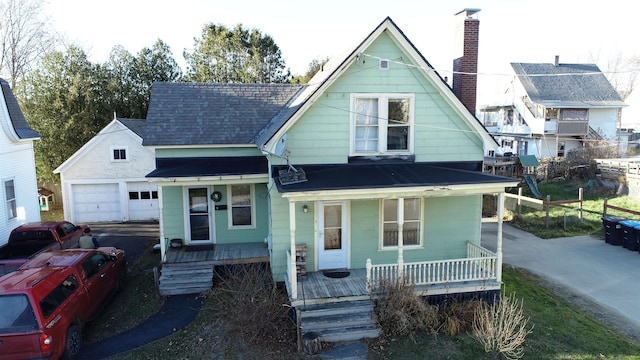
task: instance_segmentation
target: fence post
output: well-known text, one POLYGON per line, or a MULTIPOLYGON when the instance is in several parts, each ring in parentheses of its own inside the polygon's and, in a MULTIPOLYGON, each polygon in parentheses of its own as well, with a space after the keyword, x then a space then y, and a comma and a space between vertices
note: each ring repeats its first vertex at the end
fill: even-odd
POLYGON ((579 206, 579 219, 582 223, 583 217, 583 187, 579 188, 579 201, 580 199, 579 206))
POLYGON ((523 191, 522 187, 519 187, 518 190, 517 209, 518 207, 518 216, 521 216, 522 197, 522 193, 523 191))
POLYGON ((548 230, 549 226, 549 222, 550 206, 550 195, 547 195, 546 201, 545 203, 546 209, 546 213, 545 226, 548 230))
POLYGON ((603 204, 603 213, 602 217, 606 217, 607 209, 607 199, 605 196, 603 204))

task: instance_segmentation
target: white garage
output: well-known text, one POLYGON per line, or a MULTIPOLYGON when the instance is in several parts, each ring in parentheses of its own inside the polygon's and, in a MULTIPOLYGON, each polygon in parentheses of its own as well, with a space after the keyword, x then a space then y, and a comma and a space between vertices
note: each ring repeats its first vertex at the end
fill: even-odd
POLYGON ((60 175, 65 220, 78 223, 116 222, 157 220, 159 216, 157 184, 147 181, 146 175, 155 169, 155 157, 154 150, 142 146, 142 136, 146 120, 114 118, 109 124, 54 171, 60 175))
POLYGON ((118 221, 122 221, 120 205, 119 185, 117 184, 75 184, 71 185, 72 201, 71 207, 74 214, 73 221, 80 223, 118 221))

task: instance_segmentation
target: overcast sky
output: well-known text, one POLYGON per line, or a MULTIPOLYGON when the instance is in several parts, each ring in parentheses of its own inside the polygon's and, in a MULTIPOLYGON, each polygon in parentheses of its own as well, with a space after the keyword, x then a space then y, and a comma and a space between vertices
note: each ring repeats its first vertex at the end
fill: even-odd
POLYGON ((480 31, 479 58, 479 103, 483 102, 511 79, 510 62, 553 62, 555 54, 560 56, 560 62, 596 62, 604 72, 610 59, 623 57, 629 58, 640 54, 637 39, 637 16, 628 0, 610 0, 598 3, 581 0, 479 0, 472 1, 443 0, 332 0, 318 1, 294 0, 245 0, 241 1, 193 0, 114 0, 98 2, 82 0, 48 0, 46 9, 56 27, 71 41, 83 47, 94 61, 105 61, 112 47, 120 44, 133 54, 145 47, 150 47, 159 37, 170 46, 175 59, 184 67, 183 50, 193 48, 194 37, 200 37, 202 28, 207 23, 223 24, 228 27, 241 24, 248 28, 256 28, 272 37, 280 48, 285 62, 294 74, 302 74, 313 59, 338 55, 371 32, 386 16, 390 16, 410 40, 442 76, 450 76, 453 54, 454 14, 466 8, 479 8, 480 31))

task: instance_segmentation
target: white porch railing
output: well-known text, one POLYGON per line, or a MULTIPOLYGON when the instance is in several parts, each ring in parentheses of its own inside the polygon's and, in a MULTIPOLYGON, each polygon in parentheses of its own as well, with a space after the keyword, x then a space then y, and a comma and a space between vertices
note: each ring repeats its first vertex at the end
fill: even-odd
MULTIPOLYGON (((452 259, 421 262, 405 263, 403 267, 403 276, 409 284, 418 285, 427 285, 449 283, 456 283, 472 281, 478 281, 497 280, 497 262, 498 258, 496 254, 477 245, 468 243, 467 258, 461 259, 452 259)), ((398 280, 400 273, 400 269, 398 264, 387 264, 373 265, 370 259, 367 259, 366 267, 367 273, 367 286, 369 290, 384 280, 393 282, 398 280)))

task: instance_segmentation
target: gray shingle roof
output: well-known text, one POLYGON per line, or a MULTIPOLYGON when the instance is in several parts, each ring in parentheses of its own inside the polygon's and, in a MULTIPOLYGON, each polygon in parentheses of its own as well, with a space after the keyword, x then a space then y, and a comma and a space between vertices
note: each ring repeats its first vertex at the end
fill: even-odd
POLYGON ((519 78, 525 90, 533 102, 552 107, 612 107, 625 106, 622 99, 598 67, 593 64, 560 64, 556 65, 549 63, 510 63, 519 78))
POLYGON ((153 85, 144 136, 143 145, 194 145, 217 144, 251 144, 257 135, 283 108, 302 86, 287 84, 228 84, 206 83, 170 83, 160 82, 153 85))
POLYGON ((16 133, 21 139, 37 139, 41 136, 29 126, 7 81, 0 78, 0 84, 11 122, 16 133))
POLYGON ((120 122, 136 134, 142 138, 144 138, 144 133, 146 121, 147 120, 141 119, 116 118, 120 122))

